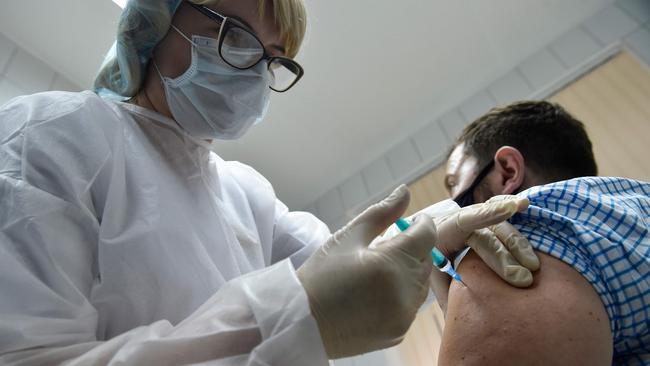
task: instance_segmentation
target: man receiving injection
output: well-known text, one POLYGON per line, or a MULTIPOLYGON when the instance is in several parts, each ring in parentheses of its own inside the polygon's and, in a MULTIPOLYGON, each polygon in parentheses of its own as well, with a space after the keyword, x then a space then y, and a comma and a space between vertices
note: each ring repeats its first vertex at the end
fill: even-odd
POLYGON ((463 282, 451 265, 450 260, 466 248, 465 243, 484 261, 487 266, 506 282, 513 286, 523 288, 530 286, 534 282, 532 273, 540 268, 539 259, 525 238, 511 225, 505 221, 513 215, 526 209, 529 203, 527 199, 507 195, 494 197, 483 204, 473 205, 460 209, 457 203, 451 200, 446 200, 426 208, 413 217, 405 219, 398 219, 394 225, 387 229, 383 236, 372 244, 380 246, 382 241, 397 235, 401 231, 406 231, 416 217, 423 214, 432 217, 436 225, 439 241, 431 254, 432 264, 440 270, 432 272, 430 284, 442 309, 446 309, 446 303, 450 282, 452 277, 470 288, 472 284, 463 282), (490 220, 498 224, 492 225, 484 221, 487 216, 484 212, 491 212, 490 220))

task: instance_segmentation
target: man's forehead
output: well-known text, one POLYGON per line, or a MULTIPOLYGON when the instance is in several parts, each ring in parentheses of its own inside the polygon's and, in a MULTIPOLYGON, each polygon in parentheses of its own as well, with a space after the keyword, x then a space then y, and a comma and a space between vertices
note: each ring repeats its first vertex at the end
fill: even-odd
POLYGON ((452 197, 455 196, 471 185, 473 180, 477 173, 478 160, 475 156, 466 153, 466 150, 464 144, 460 144, 454 148, 447 161, 446 170, 444 180, 444 184, 447 190, 452 197))
POLYGON ((471 171, 475 168, 478 162, 476 157, 472 155, 465 153, 465 147, 463 142, 454 148, 448 158, 446 168, 446 174, 451 175, 458 175, 468 170, 471 171))

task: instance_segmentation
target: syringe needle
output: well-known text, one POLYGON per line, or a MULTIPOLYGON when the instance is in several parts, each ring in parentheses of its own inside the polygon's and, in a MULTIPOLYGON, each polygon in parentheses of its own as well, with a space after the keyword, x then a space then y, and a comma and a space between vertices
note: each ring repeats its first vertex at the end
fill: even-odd
MULTIPOLYGON (((431 251, 432 260, 434 265, 441 271, 446 273, 454 279, 462 283, 466 288, 467 286, 461 279, 460 274, 456 273, 452 266, 450 261, 434 246, 431 251)), ((398 228, 402 231, 407 230, 410 226, 409 222, 402 218, 398 218, 395 223, 398 228)))

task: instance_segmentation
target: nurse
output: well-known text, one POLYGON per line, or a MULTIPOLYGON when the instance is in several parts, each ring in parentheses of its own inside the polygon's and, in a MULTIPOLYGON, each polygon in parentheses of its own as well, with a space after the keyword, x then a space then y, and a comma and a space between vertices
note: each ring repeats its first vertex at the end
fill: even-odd
MULTIPOLYGON (((504 221, 527 204, 513 199, 463 209, 436 229, 431 219, 421 215, 407 232, 373 246, 367 245, 405 210, 410 195, 404 185, 333 235, 321 221, 306 213, 291 212, 275 197, 271 184, 249 166, 223 160, 211 151, 213 139, 236 139, 264 117, 271 92, 285 92, 300 80, 304 69, 293 60, 303 39, 306 16, 302 0, 223 0, 219 1, 131 0, 121 16, 117 41, 95 84, 95 92, 68 93, 52 92, 16 98, 0 110, 0 364, 136 365, 212 364, 217 365, 327 365, 327 360, 392 346, 401 340, 427 293, 431 267, 429 252, 434 244, 449 254, 463 247, 475 230, 504 221)), ((499 258, 494 266, 510 266, 512 284, 529 275, 532 250, 522 241, 504 253, 504 245, 518 241, 517 233, 505 237, 497 232, 482 248, 485 257, 499 258)))

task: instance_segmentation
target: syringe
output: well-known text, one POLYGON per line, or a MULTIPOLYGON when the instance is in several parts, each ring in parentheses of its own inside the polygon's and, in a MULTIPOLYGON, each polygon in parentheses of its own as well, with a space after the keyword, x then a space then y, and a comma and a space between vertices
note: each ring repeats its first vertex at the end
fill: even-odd
MULTIPOLYGON (((452 266, 450 261, 434 246, 431 253, 434 265, 442 272, 446 273, 450 276, 455 280, 460 282, 466 286, 466 285, 462 280, 460 275, 456 272, 452 266)), ((395 223, 398 228, 402 231, 404 231, 410 227, 409 222, 402 218, 399 218, 395 223)))

